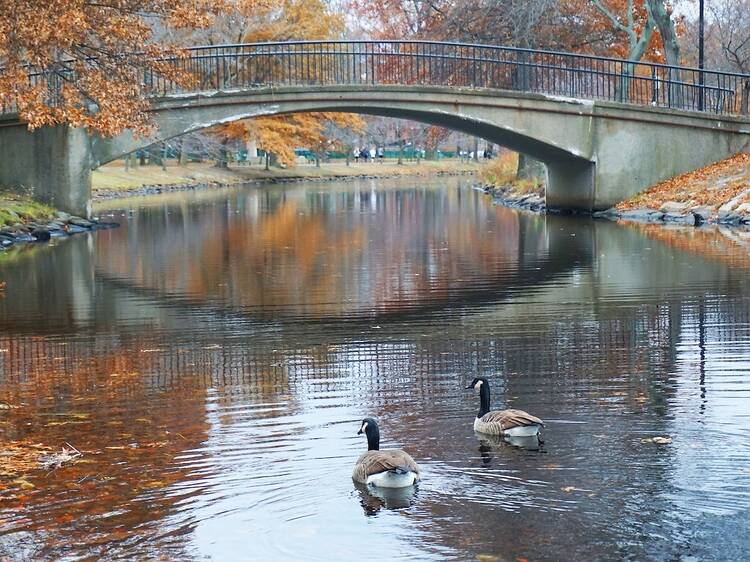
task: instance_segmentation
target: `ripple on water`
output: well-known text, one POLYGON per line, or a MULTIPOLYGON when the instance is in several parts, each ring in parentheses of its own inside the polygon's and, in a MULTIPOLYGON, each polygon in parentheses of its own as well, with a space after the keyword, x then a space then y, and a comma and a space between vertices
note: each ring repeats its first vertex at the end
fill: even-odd
POLYGON ((19 407, 0 411, 0 443, 40 444, 55 450, 67 442, 84 451, 84 462, 53 471, 24 474, 32 489, 0 479, 0 556, 23 559, 72 559, 465 560, 484 555, 505 559, 740 559, 749 546, 742 530, 750 505, 750 420, 744 400, 750 390, 750 286, 746 262, 717 232, 644 229, 564 217, 536 217, 490 205, 483 196, 452 179, 418 185, 361 183, 243 189, 187 195, 183 201, 143 205, 124 218, 121 228, 25 250, 0 263, 7 298, 0 300, 0 403, 19 407), (423 467, 423 481, 412 498, 377 497, 353 486, 350 470, 367 443, 356 432, 365 415, 379 419, 384 447, 404 447, 423 467), (528 450, 482 439, 471 429, 479 399, 464 387, 477 373, 491 378, 493 406, 523 408, 547 421, 542 446, 528 450), (670 444, 654 444, 653 436, 670 436, 670 444))

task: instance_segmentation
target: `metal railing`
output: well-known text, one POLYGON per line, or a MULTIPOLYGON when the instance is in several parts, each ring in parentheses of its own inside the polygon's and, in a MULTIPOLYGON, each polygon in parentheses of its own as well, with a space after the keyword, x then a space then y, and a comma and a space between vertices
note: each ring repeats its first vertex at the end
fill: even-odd
MULTIPOLYGON (((160 60, 180 69, 187 77, 179 81, 169 79, 143 65, 142 80, 148 94, 156 97, 195 92, 282 86, 333 85, 412 85, 443 86, 467 89, 492 89, 534 93, 588 100, 602 100, 724 115, 747 115, 750 108, 750 75, 568 53, 507 47, 424 41, 309 41, 205 46, 188 48, 184 56, 160 60)), ((54 105, 63 82, 76 79, 67 66, 62 72, 58 69, 29 72, 30 84, 44 84, 50 96, 48 102, 54 105)), ((97 59, 90 59, 86 64, 97 66, 97 59)))

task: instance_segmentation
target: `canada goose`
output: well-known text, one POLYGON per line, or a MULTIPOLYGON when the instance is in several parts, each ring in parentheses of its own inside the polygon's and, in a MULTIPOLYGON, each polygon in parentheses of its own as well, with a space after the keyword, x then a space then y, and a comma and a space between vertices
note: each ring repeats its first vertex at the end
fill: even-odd
POLYGON ((385 488, 398 488, 410 486, 419 481, 419 468, 411 456, 402 450, 398 449, 379 450, 379 444, 380 436, 377 422, 371 418, 365 418, 362 422, 357 435, 366 433, 368 444, 368 451, 360 456, 354 468, 352 477, 355 482, 385 488))
POLYGON ((478 389, 480 396, 480 409, 474 421, 474 430, 481 433, 518 437, 524 437, 537 436, 544 424, 542 420, 522 410, 513 409, 494 411, 490 411, 490 391, 488 379, 482 377, 476 377, 466 389, 478 389))

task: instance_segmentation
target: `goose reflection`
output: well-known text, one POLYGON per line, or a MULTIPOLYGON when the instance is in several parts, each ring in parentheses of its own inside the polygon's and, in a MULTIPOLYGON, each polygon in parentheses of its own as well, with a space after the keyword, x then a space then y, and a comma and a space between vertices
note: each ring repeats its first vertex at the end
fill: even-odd
POLYGON ((360 503, 366 516, 371 516, 376 515, 381 509, 394 510, 407 508, 414 504, 417 494, 417 486, 412 486, 397 488, 378 488, 361 484, 355 483, 355 487, 359 495, 360 503))
POLYGON ((509 436, 491 435, 478 432, 474 432, 479 442, 479 452, 482 460, 482 464, 486 466, 490 465, 493 458, 493 452, 501 449, 531 451, 540 451, 544 442, 536 436, 509 436))

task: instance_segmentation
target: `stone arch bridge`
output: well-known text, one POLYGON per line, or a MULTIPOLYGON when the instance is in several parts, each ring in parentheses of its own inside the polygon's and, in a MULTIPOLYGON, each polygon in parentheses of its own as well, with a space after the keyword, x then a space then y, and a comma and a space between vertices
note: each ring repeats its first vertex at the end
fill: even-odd
MULTIPOLYGON (((92 169, 150 144, 223 123, 259 116, 312 111, 340 111, 416 120, 475 135, 543 161, 548 169, 547 205, 554 208, 593 210, 607 208, 657 182, 750 149, 750 75, 703 70, 555 52, 450 43, 403 41, 327 41, 230 45, 190 48, 185 56, 171 62, 189 73, 190 83, 177 84, 145 71, 143 79, 152 95, 151 109, 157 129, 153 137, 137 139, 129 131, 113 138, 103 138, 65 127, 48 127, 30 133, 10 107, 0 115, 0 186, 34 188, 34 196, 74 213, 88 212, 92 169)), ((50 80, 47 71, 31 74, 31 80, 50 80)))

